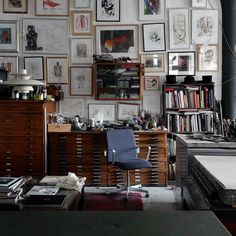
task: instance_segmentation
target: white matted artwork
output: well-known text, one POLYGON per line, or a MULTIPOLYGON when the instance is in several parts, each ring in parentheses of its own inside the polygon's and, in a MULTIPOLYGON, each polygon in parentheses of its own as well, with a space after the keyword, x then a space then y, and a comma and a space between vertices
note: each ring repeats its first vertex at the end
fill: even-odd
POLYGON ((28 70, 27 71, 28 73, 33 75, 32 78, 33 79, 40 80, 44 80, 44 58, 40 56, 35 57, 31 56, 33 57, 24 57, 24 68, 28 70))
POLYGON ((11 56, 5 55, 7 56, 0 56, 0 66, 3 62, 6 67, 8 71, 8 79, 15 79, 15 74, 19 73, 18 72, 18 56, 11 56))
POLYGON ((149 95, 143 95, 143 109, 147 111, 149 111, 153 114, 157 114, 160 113, 160 93, 155 91, 154 90, 151 94, 149 91, 149 95))
POLYGON ((207 0, 192 0, 192 7, 195 8, 206 8, 207 6, 207 0))
POLYGON ((88 104, 88 116, 90 120, 92 118, 96 121, 94 122, 100 121, 98 122, 103 123, 103 121, 115 121, 115 104, 98 104, 94 103, 92 104, 88 104))
POLYGON ((74 7, 77 8, 90 8, 91 6, 91 0, 74 0, 74 7))
POLYGON ((154 72, 152 73, 159 72, 164 72, 165 70, 165 61, 164 59, 165 57, 163 53, 159 53, 155 54, 141 54, 141 63, 145 64, 144 65, 144 71, 145 73, 154 72))
POLYGON ((77 115, 82 118, 85 118, 85 103, 84 99, 72 98, 64 98, 64 99, 60 101, 61 111, 62 116, 69 117, 77 116, 77 115))
POLYGON ((132 118, 134 116, 138 116, 139 114, 140 106, 139 104, 129 103, 118 103, 117 106, 117 114, 118 112, 117 119, 120 120, 128 120, 132 118))

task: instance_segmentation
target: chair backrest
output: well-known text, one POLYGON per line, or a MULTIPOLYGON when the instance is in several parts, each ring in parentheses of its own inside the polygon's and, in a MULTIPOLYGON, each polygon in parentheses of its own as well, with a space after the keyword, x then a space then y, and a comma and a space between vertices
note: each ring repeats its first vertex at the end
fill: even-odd
POLYGON ((112 163, 112 151, 110 150, 114 149, 116 151, 115 153, 116 161, 120 161, 125 160, 138 158, 137 152, 137 148, 135 140, 134 133, 132 129, 115 129, 113 130, 108 130, 106 131, 107 145, 108 152, 107 153, 107 159, 108 163, 112 163))

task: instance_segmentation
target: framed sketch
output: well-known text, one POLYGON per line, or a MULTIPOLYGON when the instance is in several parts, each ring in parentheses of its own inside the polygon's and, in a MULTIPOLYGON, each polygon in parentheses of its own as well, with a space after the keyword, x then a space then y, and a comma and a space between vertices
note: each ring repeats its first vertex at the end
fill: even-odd
POLYGON ((144 24, 142 25, 143 33, 143 50, 144 52, 159 51, 164 51, 166 50, 165 33, 165 24, 163 23, 147 23, 149 24, 144 24))
POLYGON ((165 0, 139 0, 139 19, 140 21, 144 21, 146 20, 150 21, 155 20, 153 21, 159 20, 164 21, 165 11, 165 0))
POLYGON ((189 52, 168 52, 168 74, 171 75, 177 75, 182 76, 191 75, 195 75, 195 52, 193 51, 189 52))
POLYGON ((55 1, 35 0, 35 15, 38 16, 68 16, 69 14, 69 8, 70 0, 57 0, 55 1))
POLYGON ((5 52, 3 51, 10 52, 18 52, 19 50, 19 36, 18 38, 19 32, 19 25, 17 21, 13 20, 0 20, 0 52, 5 52))
POLYGON ((0 57, 0 66, 3 63, 6 67, 8 71, 8 78, 11 79, 15 79, 15 74, 19 73, 18 72, 18 56, 14 56, 2 55, 0 57))
POLYGON ((192 0, 192 7, 195 8, 206 8, 207 6, 207 0, 192 0))
POLYGON ((68 58, 66 57, 47 57, 46 60, 46 73, 47 83, 50 84, 67 84, 68 82, 68 58))
POLYGON ((111 54, 114 58, 121 57, 128 57, 132 59, 138 59, 139 52, 138 45, 138 25, 103 25, 99 26, 95 26, 96 38, 96 50, 97 54, 103 54, 107 53, 111 54))
POLYGON ((147 90, 160 90, 160 77, 158 76, 145 76, 144 79, 144 89, 147 90))
POLYGON ((78 11, 73 11, 72 16, 72 35, 78 35, 82 36, 87 35, 92 35, 92 11, 90 10, 82 10, 78 11))
POLYGON ((94 119, 96 123, 97 122, 103 123, 103 121, 115 121, 115 104, 99 104, 93 103, 95 104, 88 104, 88 115, 89 119, 94 119))
POLYGON ((93 63, 93 39, 91 38, 72 38, 71 41, 71 63, 73 64, 78 63, 82 64, 87 63, 93 63))
POLYGON ((79 98, 74 98, 70 97, 68 98, 64 98, 64 99, 60 101, 61 108, 61 112, 62 116, 67 117, 72 117, 77 115, 82 118, 85 118, 85 99, 79 98))
POLYGON ((111 0, 107 1, 101 0, 96 0, 96 20, 97 22, 101 21, 106 22, 119 22, 120 20, 120 0, 111 0))
POLYGON ((152 72, 150 73, 160 72, 164 72, 165 70, 165 66, 164 53, 160 53, 156 54, 142 54, 141 57, 141 62, 144 66, 144 72, 147 73, 152 72))
POLYGON ((218 42, 218 10, 192 10, 192 42, 195 44, 217 44, 218 42))
POLYGON ((118 113, 117 118, 119 120, 128 120, 134 116, 138 116, 139 114, 140 106, 139 104, 129 103, 117 103, 117 115, 118 113))
POLYGON ((189 49, 190 45, 189 28, 189 13, 188 9, 169 9, 169 45, 170 49, 189 49))
POLYGON ((85 67, 79 66, 71 66, 70 69, 70 95, 87 96, 92 96, 92 67, 90 66, 85 67))
POLYGON ((197 55, 198 67, 198 71, 218 71, 218 45, 197 45, 197 55))
POLYGON ((90 8, 91 6, 91 0, 74 0, 74 7, 77 8, 90 8))
POLYGON ((27 72, 32 75, 32 79, 39 80, 44 80, 44 58, 42 56, 38 56, 34 57, 34 56, 32 57, 24 57, 24 68, 27 69, 27 72))
POLYGON ((3 0, 3 13, 18 13, 22 14, 24 13, 28 13, 28 0, 13 1, 11 0, 3 0))
POLYGON ((23 18, 23 38, 26 40, 23 40, 23 49, 24 53, 33 53, 35 54, 39 53, 46 54, 68 54, 68 19, 58 19, 52 18, 48 19, 44 18, 23 18))

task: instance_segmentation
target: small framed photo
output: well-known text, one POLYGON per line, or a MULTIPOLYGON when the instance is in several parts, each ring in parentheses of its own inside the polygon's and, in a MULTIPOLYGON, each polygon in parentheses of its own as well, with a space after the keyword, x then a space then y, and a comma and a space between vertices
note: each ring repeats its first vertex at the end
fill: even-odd
POLYGON ((93 104, 88 104, 88 115, 89 119, 94 119, 96 123, 97 122, 103 123, 105 121, 115 121, 115 104, 99 104, 95 103, 93 104))
POLYGON ((118 113, 117 118, 119 120, 128 120, 132 118, 134 116, 138 116, 139 114, 140 106, 139 104, 129 103, 117 103, 117 115, 118 113))
POLYGON ((141 62, 144 66, 144 71, 145 73, 149 73, 164 72, 165 70, 165 66, 164 53, 160 53, 156 54, 142 54, 141 57, 141 62))
POLYGON ((144 24, 142 25, 143 33, 143 50, 144 52, 159 51, 164 51, 166 50, 165 33, 165 24, 163 23, 147 23, 149 24, 144 24))
POLYGON ((144 89, 147 90, 160 90, 160 77, 158 76, 145 76, 144 79, 144 89))
POLYGON ((33 75, 32 78, 32 79, 39 80, 44 80, 44 58, 41 56, 37 56, 39 57, 24 57, 24 68, 28 70, 27 71, 28 73, 33 75))
POLYGON ((120 0, 111 0, 107 1, 101 0, 96 0, 96 21, 99 22, 119 22, 120 20, 120 0))
POLYGON ((192 7, 195 8, 206 8, 207 6, 207 0, 192 0, 192 7))
POLYGON ((91 38, 72 38, 71 41, 71 63, 74 64, 78 63, 82 64, 87 63, 93 63, 93 39, 91 38))
POLYGON ((46 73, 47 83, 50 84, 68 84, 68 58, 66 57, 47 57, 46 60, 46 73))
POLYGON ((73 11, 72 16, 72 34, 75 35, 83 36, 86 35, 92 35, 92 11, 90 10, 82 10, 78 11, 73 11))
POLYGON ((11 79, 15 79, 15 74, 19 73, 18 72, 18 56, 11 56, 5 55, 7 56, 1 55, 0 58, 0 65, 3 64, 6 66, 8 73, 8 78, 11 79))
POLYGON ((74 7, 77 8, 90 8, 91 6, 91 0, 74 0, 74 7))
POLYGON ((19 32, 19 26, 18 21, 12 20, 0 20, 0 52, 5 52, 3 51, 10 52, 18 52, 19 50, 19 36, 18 38, 19 32))
POLYGON ((83 96, 92 96, 93 93, 92 88, 93 88, 92 83, 92 67, 90 66, 84 67, 86 66, 71 66, 70 69, 70 95, 83 96))
POLYGON ((28 13, 28 0, 15 1, 9 0, 3 0, 3 13, 18 13, 20 14, 25 13, 23 14, 28 13))
POLYGON ((218 71, 218 45, 197 45, 197 55, 198 67, 198 71, 218 71))
POLYGON ((195 52, 193 51, 189 52, 168 52, 168 74, 171 75, 185 76, 188 75, 195 75, 195 52))

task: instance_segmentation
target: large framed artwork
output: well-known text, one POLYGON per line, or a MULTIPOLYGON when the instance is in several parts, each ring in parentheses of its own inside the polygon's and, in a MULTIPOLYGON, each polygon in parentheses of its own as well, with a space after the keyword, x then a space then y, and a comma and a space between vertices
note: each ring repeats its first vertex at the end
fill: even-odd
POLYGON ((117 119, 120 120, 128 120, 132 118, 134 116, 138 116, 139 114, 140 106, 139 104, 129 103, 118 103, 117 106, 117 114, 118 112, 117 119))
POLYGON ((195 8, 206 8, 207 6, 207 0, 192 0, 192 7, 195 8))
POLYGON ((165 66, 164 53, 159 53, 155 54, 142 54, 141 57, 141 62, 144 66, 144 71, 145 73, 149 73, 164 72, 165 70, 165 66))
POLYGON ((100 122, 101 124, 105 121, 115 121, 115 104, 104 104, 90 103, 92 104, 88 104, 88 115, 89 119, 94 119, 95 122, 100 122))
POLYGON ((74 7, 77 8, 90 8, 91 6, 91 0, 74 0, 74 7))
POLYGON ((6 13, 15 13, 13 14, 17 13, 21 14, 25 13, 24 14, 28 12, 28 0, 20 0, 16 1, 12 0, 3 0, 3 12, 6 13))
POLYGON ((188 9, 169 9, 169 45, 170 49, 189 49, 190 45, 189 28, 189 13, 188 9))
POLYGON ((4 64, 7 69, 8 73, 8 78, 11 79, 15 79, 15 74, 19 73, 18 72, 18 56, 1 55, 0 58, 0 65, 3 64, 4 64))
POLYGON ((107 53, 111 54, 114 58, 121 57, 128 57, 132 59, 138 59, 138 51, 139 53, 138 44, 138 25, 101 25, 99 26, 95 26, 96 38, 96 53, 99 54, 103 54, 107 53))
POLYGON ((23 36, 25 40, 23 40, 23 49, 24 53, 29 53, 40 54, 38 53, 47 54, 68 54, 68 19, 46 18, 23 18, 23 36))
POLYGON ((24 68, 28 70, 27 71, 28 73, 33 75, 32 78, 32 79, 39 80, 44 80, 44 58, 41 56, 31 56, 29 57, 24 57, 24 68))

